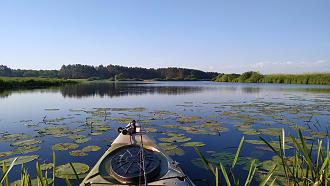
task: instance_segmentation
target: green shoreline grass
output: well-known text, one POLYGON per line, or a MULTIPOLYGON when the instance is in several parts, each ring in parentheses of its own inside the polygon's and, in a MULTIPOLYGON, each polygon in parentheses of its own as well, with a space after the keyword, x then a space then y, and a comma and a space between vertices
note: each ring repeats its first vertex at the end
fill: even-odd
POLYGON ((221 74, 214 80, 217 82, 229 82, 250 83, 270 83, 291 84, 311 84, 326 85, 330 85, 330 73, 316 73, 294 74, 274 74, 264 75, 257 72, 249 71, 251 72, 246 72, 242 74, 221 74))
POLYGON ((0 88, 13 88, 32 87, 42 87, 59 86, 67 84, 73 84, 78 83, 77 81, 54 78, 50 78, 24 77, 0 77, 0 88))

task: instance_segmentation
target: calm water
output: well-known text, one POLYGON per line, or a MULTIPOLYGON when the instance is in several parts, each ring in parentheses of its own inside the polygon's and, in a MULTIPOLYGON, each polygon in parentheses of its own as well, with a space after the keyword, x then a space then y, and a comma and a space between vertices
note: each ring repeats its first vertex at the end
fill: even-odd
MULTIPOLYGON (((107 146, 117 135, 117 128, 124 125, 117 121, 124 118, 143 121, 145 126, 151 130, 150 135, 154 137, 158 143, 162 143, 159 138, 168 137, 161 132, 177 132, 191 138, 192 142, 202 142, 207 145, 199 148, 207 155, 211 156, 215 153, 224 152, 235 153, 235 148, 243 135, 249 140, 256 140, 260 134, 270 140, 276 140, 276 136, 271 135, 263 130, 269 128, 284 128, 287 133, 296 134, 296 127, 300 126, 306 136, 324 137, 330 122, 330 86, 259 84, 243 84, 200 82, 155 82, 149 83, 131 82, 123 83, 91 83, 48 89, 20 90, 9 91, 0 89, 0 138, 7 134, 24 133, 30 135, 32 139, 39 139, 43 143, 34 145, 41 148, 35 152, 22 153, 17 155, 39 155, 39 162, 51 162, 52 145, 60 143, 73 143, 72 134, 60 137, 52 135, 40 135, 40 129, 52 127, 66 127, 70 129, 80 129, 74 133, 85 136, 87 142, 79 144, 79 149, 91 145, 97 145, 102 148, 96 152, 89 152, 87 156, 78 157, 68 154, 73 150, 56 151, 58 165, 70 162, 82 162, 92 167, 108 147, 107 146), (108 126, 113 129, 102 132, 98 131, 91 136, 91 129, 88 123, 94 121, 103 126, 108 126), (179 119, 186 119, 194 115, 196 120, 181 124, 179 119), (141 108, 134 110, 116 109, 112 108, 137 108, 141 108), (197 128, 206 123, 213 124, 212 126, 197 128), (179 127, 165 127, 172 124, 179 127)), ((176 154, 169 152, 175 160, 179 162, 182 168, 191 179, 205 179, 212 184, 212 176, 194 161, 198 157, 192 147, 183 147, 184 143, 173 142, 172 145, 176 145, 183 150, 176 154)), ((270 159, 274 154, 263 146, 245 143, 240 156, 255 158, 261 162, 270 159)), ((15 141, 0 140, 0 152, 9 152, 16 148, 9 145, 15 141)), ((9 176, 11 181, 17 180, 20 167, 18 165, 9 176)), ((243 177, 247 174, 243 165, 238 167, 236 171, 243 177)), ((32 171, 35 166, 35 161, 25 164, 32 171)), ((1 160, 16 156, 17 154, 8 156, 2 155, 1 160)), ((62 184, 61 180, 57 180, 58 185, 62 184)), ((204 185, 200 182, 195 183, 199 185, 204 185)), ((293 152, 289 148, 288 153, 293 152)))

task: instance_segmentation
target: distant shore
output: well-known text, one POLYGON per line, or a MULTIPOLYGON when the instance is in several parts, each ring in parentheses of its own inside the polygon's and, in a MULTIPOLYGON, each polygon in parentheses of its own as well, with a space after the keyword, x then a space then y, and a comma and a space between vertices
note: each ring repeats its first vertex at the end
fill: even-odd
POLYGON ((0 77, 0 88, 16 88, 35 87, 44 87, 59 86, 67 84, 73 84, 78 83, 77 81, 69 80, 54 78, 49 78, 29 77, 0 77))
POLYGON ((330 73, 316 73, 294 74, 274 74, 264 75, 257 72, 249 71, 251 72, 246 72, 242 74, 219 74, 215 80, 217 82, 229 82, 250 83, 269 83, 290 84, 309 84, 326 85, 330 85, 330 73))

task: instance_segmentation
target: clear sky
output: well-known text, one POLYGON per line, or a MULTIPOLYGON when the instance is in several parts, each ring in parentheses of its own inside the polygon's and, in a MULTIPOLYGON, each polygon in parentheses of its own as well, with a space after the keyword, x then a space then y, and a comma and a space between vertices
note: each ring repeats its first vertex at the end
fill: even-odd
POLYGON ((171 66, 193 68, 210 71, 227 72, 243 72, 249 70, 257 70, 263 73, 277 73, 330 71, 330 0, 176 0, 78 0, 0 0, 0 63, 13 68, 36 69, 59 69, 62 64, 73 64, 77 63, 94 65, 105 64, 115 64, 127 66, 158 67, 166 67, 171 66))

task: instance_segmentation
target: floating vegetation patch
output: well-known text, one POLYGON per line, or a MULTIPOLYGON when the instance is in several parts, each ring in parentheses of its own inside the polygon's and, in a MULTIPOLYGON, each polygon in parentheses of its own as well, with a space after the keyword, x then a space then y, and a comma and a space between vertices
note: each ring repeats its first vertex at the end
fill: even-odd
POLYGON ((282 133, 282 128, 262 128, 264 129, 259 129, 259 132, 264 135, 275 136, 280 136, 282 133))
POLYGON ((57 111, 61 109, 55 108, 46 108, 45 111, 57 111))
POLYGON ((0 152, 0 158, 10 156, 14 154, 12 151, 9 151, 5 152, 0 152))
POLYGON ((40 140, 34 139, 30 139, 28 140, 19 141, 9 144, 12 146, 28 146, 42 143, 42 141, 40 140))
POLYGON ((173 132, 171 136, 171 133, 170 135, 167 135, 171 137, 165 138, 160 138, 158 139, 162 142, 166 142, 170 143, 175 142, 186 142, 191 140, 191 138, 189 137, 184 136, 186 135, 180 134, 173 135, 173 132))
POLYGON ((32 137, 28 135, 23 133, 13 134, 3 133, 5 134, 2 134, 0 138, 0 142, 13 142, 22 140, 27 139, 32 137))
POLYGON ((117 117, 111 117, 111 120, 117 121, 122 124, 126 124, 130 123, 133 119, 134 118, 121 117, 123 118, 117 117))
POLYGON ((18 147, 13 150, 12 149, 13 154, 25 154, 37 151, 41 149, 41 147, 39 146, 34 146, 30 145, 32 146, 22 146, 18 147))
POLYGON ((203 119, 199 116, 181 116, 177 118, 177 122, 182 123, 191 123, 196 122, 201 120, 203 119))
MULTIPOLYGON (((69 163, 67 164, 61 165, 57 167, 56 166, 55 175, 56 177, 64 179, 66 178, 70 179, 74 179, 76 178, 75 173, 72 168, 70 164, 69 163)), ((81 163, 72 163, 73 166, 76 171, 77 174, 79 178, 84 178, 89 170, 89 166, 85 164, 81 163)))
POLYGON ((42 169, 43 171, 53 169, 54 165, 53 167, 53 163, 44 163, 40 164, 41 171, 42 169))
POLYGON ((87 153, 86 153, 81 150, 75 150, 68 153, 72 156, 87 156, 87 153))
POLYGON ((93 145, 94 146, 87 146, 82 149, 82 151, 87 153, 90 152, 95 152, 100 150, 101 148, 101 147, 93 145))
MULTIPOLYGON (((14 165, 26 164, 27 163, 35 160, 39 158, 39 156, 37 155, 29 155, 27 156, 17 156, 17 160, 15 161, 14 165)), ((12 157, 14 158, 11 158, 3 160, 0 161, 0 165, 3 165, 5 163, 6 166, 9 166, 16 157, 12 157)))
POLYGON ((74 140, 74 142, 78 144, 82 144, 87 142, 92 139, 89 137, 85 137, 83 138, 79 138, 74 140))
POLYGON ((157 145, 161 146, 159 147, 166 151, 169 151, 177 148, 177 145, 170 143, 160 143, 157 145))
POLYGON ((52 135, 54 137, 64 137, 70 135, 68 134, 72 134, 72 130, 71 132, 67 127, 63 126, 56 126, 52 127, 49 127, 43 128, 38 131, 39 134, 46 135, 52 135))
POLYGON ((205 143, 201 142, 188 142, 183 144, 180 146, 189 147, 195 147, 193 146, 197 147, 200 147, 205 146, 205 143))
POLYGON ((61 143, 53 145, 52 149, 54 150, 63 151, 67 150, 71 150, 75 149, 79 147, 79 145, 74 143, 61 143))
POLYGON ((167 155, 171 156, 175 156, 175 155, 179 156, 183 156, 185 153, 186 152, 182 149, 178 147, 178 148, 173 149, 169 150, 166 151, 167 155))

